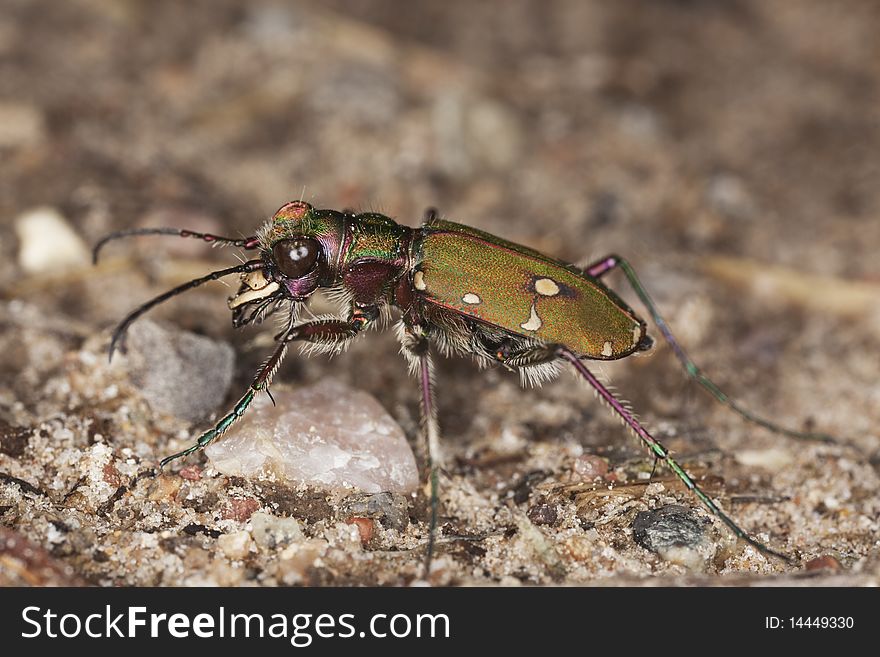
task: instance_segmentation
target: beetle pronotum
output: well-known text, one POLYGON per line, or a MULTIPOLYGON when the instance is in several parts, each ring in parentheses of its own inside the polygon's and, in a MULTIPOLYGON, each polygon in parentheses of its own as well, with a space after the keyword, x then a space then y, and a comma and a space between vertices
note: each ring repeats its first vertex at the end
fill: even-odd
POLYGON ((706 377, 680 347, 628 261, 609 254, 582 269, 476 229, 439 219, 435 211, 429 210, 421 227, 412 229, 379 214, 316 209, 301 200, 283 205, 255 236, 239 239, 170 228, 126 230, 108 235, 95 245, 94 259, 109 240, 136 235, 176 235, 258 252, 258 257, 233 267, 215 271, 165 292, 131 312, 117 327, 110 343, 110 358, 131 323, 158 303, 210 281, 234 274, 241 274, 239 291, 228 300, 234 326, 240 327, 282 310, 287 313, 286 328, 277 335, 275 348, 239 401, 189 448, 162 460, 161 466, 205 447, 243 415, 257 394, 267 390, 291 343, 304 342, 317 351, 335 353, 393 308, 398 310, 397 333, 410 370, 420 381, 424 433, 428 444, 431 511, 427 556, 431 559, 437 515, 439 450, 430 344, 434 344, 442 354, 458 353, 473 356, 481 365, 500 364, 519 373, 523 380, 537 385, 559 374, 560 364, 569 363, 649 449, 656 461, 663 461, 695 496, 738 537, 766 554, 789 560, 752 537, 727 516, 636 417, 587 367, 585 360, 615 360, 652 347, 645 322, 600 280, 613 269, 621 270, 688 374, 716 398, 743 417, 772 431, 797 438, 826 440, 828 436, 785 429, 742 408, 706 377), (302 319, 301 312, 317 289, 329 290, 347 309, 346 316, 302 319))

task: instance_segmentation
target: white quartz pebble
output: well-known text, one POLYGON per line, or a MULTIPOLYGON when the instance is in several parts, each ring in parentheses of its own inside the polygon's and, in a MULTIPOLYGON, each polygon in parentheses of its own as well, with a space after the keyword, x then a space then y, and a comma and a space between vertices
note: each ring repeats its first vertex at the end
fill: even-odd
POLYGON ((311 386, 295 389, 273 386, 272 393, 278 405, 274 407, 266 394, 259 394, 245 416, 226 435, 206 450, 214 468, 227 475, 248 477, 273 474, 292 483, 303 483, 325 489, 354 488, 369 493, 388 492, 409 493, 416 489, 419 481, 415 458, 402 430, 372 395, 351 388, 333 379, 328 379, 311 386))

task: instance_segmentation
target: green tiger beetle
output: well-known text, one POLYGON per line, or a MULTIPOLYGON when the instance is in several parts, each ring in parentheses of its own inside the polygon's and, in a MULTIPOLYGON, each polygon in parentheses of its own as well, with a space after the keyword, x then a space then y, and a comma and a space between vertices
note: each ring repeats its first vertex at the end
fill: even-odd
POLYGON ((753 414, 722 392, 688 357, 657 310, 631 265, 618 255, 608 255, 582 269, 474 228, 440 219, 430 208, 420 228, 408 228, 381 214, 317 209, 300 200, 282 206, 255 236, 239 239, 175 228, 125 230, 106 236, 95 245, 94 259, 109 240, 136 235, 174 235, 258 252, 259 257, 213 272, 169 290, 134 310, 115 328, 110 345, 110 358, 132 322, 156 305, 207 282, 240 273, 239 291, 227 300, 235 328, 258 322, 278 311, 286 313, 286 327, 275 338, 277 344, 238 403, 188 449, 161 460, 161 466, 206 447, 241 418, 256 395, 267 390, 291 343, 304 342, 314 351, 336 354, 367 328, 383 323, 394 307, 400 314, 395 328, 411 373, 420 381, 423 432, 428 448, 431 512, 427 557, 430 563, 437 518, 440 454, 430 345, 443 354, 471 355, 481 366, 497 364, 518 372, 523 382, 538 385, 556 376, 567 362, 638 437, 657 462, 663 462, 700 501, 737 536, 761 552, 790 562, 790 558, 763 545, 727 516, 625 405, 596 376, 584 361, 618 360, 653 346, 644 321, 600 279, 611 271, 620 268, 689 376, 737 414, 772 431, 794 438, 828 440, 828 436, 786 429, 753 414), (344 317, 326 316, 303 320, 302 313, 312 293, 325 289, 348 310, 344 317))

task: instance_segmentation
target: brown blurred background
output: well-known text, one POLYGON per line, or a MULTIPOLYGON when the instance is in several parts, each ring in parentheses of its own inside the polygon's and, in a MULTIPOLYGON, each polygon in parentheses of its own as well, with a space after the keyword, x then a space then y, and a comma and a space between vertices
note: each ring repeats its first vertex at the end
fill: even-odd
MULTIPOLYGON (((438 1, 404 3, 385 0, 310 2, 252 1, 0 0, 0 289, 4 298, 23 298, 46 313, 82 322, 83 330, 97 332, 164 285, 191 277, 213 264, 233 261, 230 253, 159 238, 109 246, 109 269, 25 267, 18 221, 36 206, 52 207, 86 244, 118 228, 161 224, 246 236, 281 204, 301 196, 319 207, 379 209, 407 225, 417 225, 426 206, 437 206, 445 217, 488 230, 574 262, 616 251, 630 258, 696 359, 749 405, 789 423, 807 423, 853 441, 857 463, 877 462, 880 395, 880 257, 880 4, 871 0, 438 1)), ((667 353, 610 369, 642 415, 697 427, 715 421, 710 438, 701 429, 693 439, 736 451, 754 439, 764 448, 781 440, 744 426, 685 385, 667 353)), ((376 394, 388 408, 416 403, 391 337, 372 336, 336 362, 288 363, 285 378, 298 383, 331 371, 376 394)), ((450 448, 463 450, 498 428, 473 418, 501 414, 468 363, 441 366, 440 404, 450 448)), ((205 290, 156 314, 189 329, 241 343, 254 335, 233 338, 221 291, 205 290)), ((552 386, 536 393, 521 392, 499 374, 489 373, 491 386, 510 385, 511 399, 583 399, 583 421, 602 413, 582 392, 552 386)), ((243 350, 236 380, 245 385, 263 352, 243 350)), ((5 405, 42 395, 38 376, 28 388, 3 397, 5 405)), ((620 429, 611 421, 596 442, 620 440, 620 429)), ((523 420, 527 437, 541 439, 541 430, 523 420)), ((44 235, 50 262, 54 234, 44 235)), ((3 371, 9 378, 29 363, 3 371)))

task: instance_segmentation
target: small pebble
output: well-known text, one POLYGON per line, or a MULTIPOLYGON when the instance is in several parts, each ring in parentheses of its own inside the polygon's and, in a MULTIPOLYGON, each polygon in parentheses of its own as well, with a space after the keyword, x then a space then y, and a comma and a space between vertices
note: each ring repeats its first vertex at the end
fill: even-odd
POLYGON ((250 533, 246 531, 241 531, 228 534, 222 535, 217 538, 217 544, 219 548, 229 559, 236 560, 244 559, 249 553, 253 543, 250 533))
POLYGON ((166 501, 172 499, 180 489, 182 483, 179 478, 167 475, 159 475, 153 479, 148 489, 147 495, 147 499, 151 501, 166 501))
POLYGON ((574 459, 573 468, 574 473, 581 479, 585 481, 591 481, 595 479, 603 477, 607 474, 609 469, 608 460, 599 456, 590 454, 584 454, 574 459))
POLYGON ((788 450, 777 448, 768 448, 770 449, 752 450, 738 450, 735 454, 735 459, 741 464, 751 468, 760 467, 773 471, 780 471, 792 464, 794 460, 792 453, 788 450))
POLYGON ((251 533, 257 545, 262 549, 270 550, 303 540, 304 537, 299 523, 295 518, 279 517, 263 512, 257 512, 252 515, 250 519, 252 529, 251 533))
POLYGON ((43 113, 37 105, 7 102, 0 102, 0 148, 36 146, 45 140, 46 135, 45 118, 43 113))
POLYGON ((200 546, 194 545, 188 548, 184 557, 184 564, 190 571, 200 571, 205 569, 211 562, 211 553, 200 546))
POLYGON ((260 504, 255 498, 231 498, 224 507, 221 516, 224 519, 229 519, 241 522, 247 521, 252 515, 256 511, 260 508, 260 504))
POLYGON ((668 505, 656 510, 644 511, 637 514, 632 524, 633 536, 636 543, 669 561, 696 568, 704 561, 698 550, 705 546, 706 540, 705 536, 707 523, 689 509, 679 505, 668 505))
POLYGON ((179 476, 187 480, 192 481, 198 481, 201 477, 201 470, 199 466, 195 465, 190 465, 184 467, 178 472, 179 476))
POLYGON ((103 481, 106 483, 114 487, 122 486, 123 480, 122 476, 112 463, 107 463, 102 467, 103 481))
POLYGON ((309 570, 314 567, 316 561, 325 554, 329 546, 325 539, 313 539, 308 541, 291 545, 281 552, 277 561, 277 569, 282 582, 287 585, 292 585, 300 583, 306 578, 309 570))
POLYGON ((353 517, 346 520, 347 524, 355 525, 359 533, 362 545, 367 545, 372 538, 374 531, 374 522, 371 518, 357 517, 353 517))
POLYGON ((67 222, 57 209, 49 207, 40 207, 27 212, 16 218, 15 227, 19 241, 18 263, 24 271, 31 274, 44 273, 56 273, 67 268, 87 265, 90 261, 90 252, 85 243, 67 222))
POLYGON ((529 508, 527 515, 533 524, 541 526, 550 526, 555 525, 558 521, 558 515, 556 506, 551 504, 542 503, 536 504, 529 508))
POLYGON ((830 555, 823 555, 823 556, 812 559, 805 564, 805 570, 808 571, 827 570, 833 572, 839 572, 843 570, 842 564, 834 557, 830 555))
POLYGON ((348 496, 342 503, 340 507, 340 512, 343 516, 368 518, 378 520, 386 527, 400 531, 404 530, 409 525, 409 518, 407 498, 399 494, 385 492, 373 494, 356 494, 348 496))
POLYGON ((225 437, 207 448, 206 452, 216 470, 230 476, 277 476, 293 483, 302 483, 325 489, 354 488, 371 493, 386 491, 405 493, 415 490, 419 481, 415 458, 402 429, 372 396, 329 379, 312 386, 294 390, 277 387, 272 390, 278 407, 273 406, 267 395, 259 395, 246 415, 225 437))

